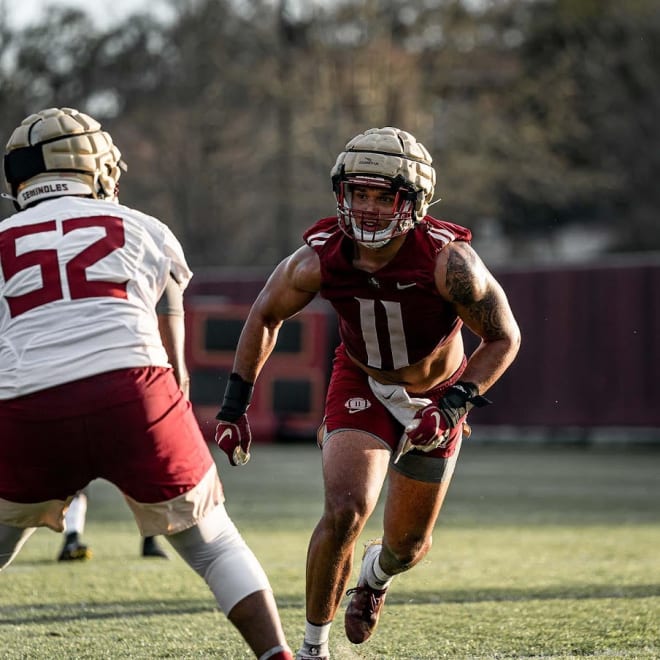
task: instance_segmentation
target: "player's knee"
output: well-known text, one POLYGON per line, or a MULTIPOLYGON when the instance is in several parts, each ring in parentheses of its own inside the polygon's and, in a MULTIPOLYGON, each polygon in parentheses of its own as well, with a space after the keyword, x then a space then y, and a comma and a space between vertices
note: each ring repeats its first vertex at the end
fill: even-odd
POLYGON ((358 508, 356 509, 352 504, 347 502, 332 508, 326 508, 324 515, 324 522, 326 527, 329 528, 335 539, 350 540, 358 536, 366 518, 365 514, 358 508))
POLYGON ((408 534, 404 538, 396 540, 388 545, 386 549, 393 563, 397 564, 404 570, 411 568, 424 558, 428 553, 432 546, 432 536, 408 534))
POLYGON ((222 505, 212 511, 194 527, 169 537, 169 541, 178 553, 206 582, 214 595, 221 610, 227 615, 236 604, 254 592, 271 589, 268 579, 260 564, 241 536, 222 505))

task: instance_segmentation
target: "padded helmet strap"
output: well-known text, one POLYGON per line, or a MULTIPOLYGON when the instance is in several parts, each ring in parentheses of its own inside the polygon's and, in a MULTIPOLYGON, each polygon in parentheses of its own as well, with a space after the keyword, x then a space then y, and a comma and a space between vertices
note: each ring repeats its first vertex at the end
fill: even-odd
POLYGON ((41 144, 37 144, 13 150, 4 156, 4 168, 6 180, 12 188, 17 185, 33 177, 46 171, 46 167, 41 144))

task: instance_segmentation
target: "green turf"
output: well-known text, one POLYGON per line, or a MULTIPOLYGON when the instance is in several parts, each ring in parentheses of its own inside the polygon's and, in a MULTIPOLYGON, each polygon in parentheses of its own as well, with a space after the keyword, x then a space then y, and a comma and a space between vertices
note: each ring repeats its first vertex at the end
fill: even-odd
MULTIPOLYGON (((486 446, 466 445, 434 537, 434 547, 425 561, 393 583, 377 634, 365 645, 353 646, 343 637, 342 610, 330 636, 333 659, 534 658, 660 658, 660 450, 619 447, 599 448, 486 446)), ((94 551, 94 559, 85 563, 56 563, 61 537, 40 529, 0 579, 0 659, 227 658, 251 658, 239 635, 218 611, 206 587, 177 556, 170 562, 139 557, 139 538, 127 507, 113 486, 101 481, 92 483, 85 539, 94 551)), ((265 567, 274 586, 287 636, 294 649, 300 642, 304 624, 304 564, 308 536, 321 511, 322 492, 318 451, 312 447, 257 446, 248 467, 230 469, 222 455, 218 460, 228 497, 228 509, 265 567)), ((380 507, 363 535, 365 540, 380 533, 380 507)))

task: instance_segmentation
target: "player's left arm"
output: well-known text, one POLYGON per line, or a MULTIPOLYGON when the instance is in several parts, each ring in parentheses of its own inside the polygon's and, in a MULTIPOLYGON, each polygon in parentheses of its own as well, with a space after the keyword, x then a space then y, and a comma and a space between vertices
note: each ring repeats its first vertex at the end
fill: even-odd
POLYGON ((185 332, 183 298, 183 292, 181 287, 171 275, 156 308, 159 329, 163 345, 166 351, 176 379, 186 398, 189 398, 190 378, 185 359, 185 332))
POLYGON ((436 266, 436 284, 441 295, 454 306, 458 315, 469 329, 481 339, 479 346, 469 357, 467 367, 460 380, 476 385, 480 394, 484 393, 499 379, 516 357, 521 343, 521 333, 505 293, 500 285, 471 246, 463 242, 452 242, 440 252, 436 266))

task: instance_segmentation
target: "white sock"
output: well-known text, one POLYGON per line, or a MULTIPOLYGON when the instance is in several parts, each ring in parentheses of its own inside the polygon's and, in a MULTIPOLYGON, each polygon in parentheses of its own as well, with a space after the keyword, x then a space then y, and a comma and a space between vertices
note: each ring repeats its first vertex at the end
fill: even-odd
POLYGON ((306 620, 304 639, 304 644, 312 646, 321 646, 327 644, 329 639, 329 634, 332 622, 320 626, 312 624, 306 620))
POLYGON ((65 514, 65 529, 66 533, 73 533, 75 532, 81 535, 83 534, 85 526, 87 506, 87 495, 83 492, 79 492, 71 502, 65 514))
POLYGON ((367 571, 366 578, 368 585, 374 589, 379 590, 387 589, 392 581, 394 576, 387 573, 381 568, 379 560, 380 552, 374 558, 373 562, 367 571))

